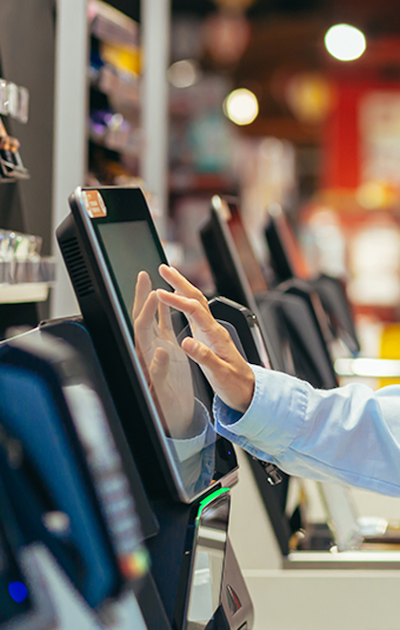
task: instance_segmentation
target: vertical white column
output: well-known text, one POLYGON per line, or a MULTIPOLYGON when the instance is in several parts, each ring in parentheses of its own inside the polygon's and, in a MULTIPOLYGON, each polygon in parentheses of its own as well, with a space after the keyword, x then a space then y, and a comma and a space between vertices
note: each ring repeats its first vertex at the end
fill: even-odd
POLYGON ((166 237, 166 219, 168 195, 168 94, 167 71, 169 62, 170 18, 170 0, 141 0, 141 30, 143 58, 142 124, 144 132, 144 149, 141 164, 141 175, 149 192, 157 196, 160 208, 160 218, 156 220, 161 237, 166 237))
MULTIPOLYGON (((87 0, 56 0, 56 48, 55 93, 54 149, 53 194, 53 232, 69 212, 67 199, 70 193, 78 186, 84 184, 85 180, 87 146, 86 123, 88 90, 87 83, 88 44, 87 21, 87 0)), ((59 251, 58 246, 54 238, 54 252, 58 259, 57 285, 52 292, 51 315, 55 317, 78 313, 79 309, 73 293, 72 287, 59 251)))

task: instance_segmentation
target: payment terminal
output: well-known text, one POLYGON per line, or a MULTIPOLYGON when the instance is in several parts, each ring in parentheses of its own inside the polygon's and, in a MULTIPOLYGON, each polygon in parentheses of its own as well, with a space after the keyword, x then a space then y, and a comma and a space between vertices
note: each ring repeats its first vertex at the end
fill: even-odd
MULTIPOLYGON (((19 530, 21 546, 45 549, 57 571, 63 573, 62 600, 74 597, 93 619, 104 622, 117 602, 137 592, 148 571, 148 553, 143 544, 143 536, 132 490, 129 468, 125 468, 123 454, 117 447, 103 405, 88 376, 83 359, 67 344, 34 330, 0 343, 0 389, 1 448, 7 457, 0 459, 0 476, 19 530)), ((58 601, 54 605, 57 618, 60 611, 58 601)), ((55 596, 54 584, 50 584, 52 600, 55 596)), ((38 564, 43 569, 49 564, 44 560, 38 564)), ((139 627, 145 630, 143 619, 139 627)), ((61 613, 60 628, 64 627, 61 613)))
POLYGON ((4 481, 5 471, 14 464, 10 460, 10 454, 16 445, 8 438, 0 419, 0 558, 0 630, 44 630, 54 628, 57 619, 56 612, 51 599, 42 569, 24 542, 15 514, 12 508, 4 481))

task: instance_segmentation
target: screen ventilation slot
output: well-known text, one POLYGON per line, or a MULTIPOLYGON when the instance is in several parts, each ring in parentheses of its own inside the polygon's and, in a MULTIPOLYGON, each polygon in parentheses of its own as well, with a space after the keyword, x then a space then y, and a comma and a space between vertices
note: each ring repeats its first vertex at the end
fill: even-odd
POLYGON ((82 254, 80 248, 77 238, 71 237, 60 243, 61 250, 74 288, 78 298, 87 296, 94 293, 95 290, 82 254))

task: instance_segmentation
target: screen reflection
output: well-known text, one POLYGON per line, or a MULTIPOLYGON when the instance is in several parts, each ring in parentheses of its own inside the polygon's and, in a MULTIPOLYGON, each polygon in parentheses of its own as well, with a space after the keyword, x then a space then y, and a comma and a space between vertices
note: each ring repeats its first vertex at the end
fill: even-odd
POLYGON ((152 289, 152 284, 149 274, 141 270, 137 277, 132 312, 132 318, 136 351, 166 435, 175 453, 176 460, 187 489, 199 491, 211 483, 214 467, 214 452, 213 445, 215 437, 211 420, 211 400, 197 366, 189 361, 180 344, 184 337, 190 334, 189 327, 181 314, 171 311, 169 307, 158 301, 157 294, 152 289))
POLYGON ((215 449, 216 435, 212 420, 212 393, 199 367, 188 359, 180 345, 184 337, 191 333, 186 319, 179 312, 171 312, 169 307, 159 302, 154 290, 158 288, 171 289, 159 276, 158 268, 162 261, 147 222, 139 220, 110 223, 99 223, 98 227, 108 264, 113 276, 133 337, 136 352, 167 440, 168 445, 188 496, 194 496, 209 486, 219 476, 215 472, 215 449))
POLYGON ((179 344, 173 328, 171 314, 169 307, 158 301, 156 293, 152 291, 151 281, 149 275, 143 271, 138 274, 132 316, 136 348, 143 370, 146 375, 150 390, 159 408, 166 433, 171 437, 178 439, 189 435, 194 414, 195 401, 189 361, 179 344))

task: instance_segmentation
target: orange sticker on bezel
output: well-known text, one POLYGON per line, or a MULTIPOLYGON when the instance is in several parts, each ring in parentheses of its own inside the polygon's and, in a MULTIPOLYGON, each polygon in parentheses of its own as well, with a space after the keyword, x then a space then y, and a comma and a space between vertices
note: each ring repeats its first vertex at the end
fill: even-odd
POLYGON ((92 218, 101 218, 107 216, 107 208, 101 195, 98 190, 87 190, 82 193, 84 204, 89 216, 92 218))

